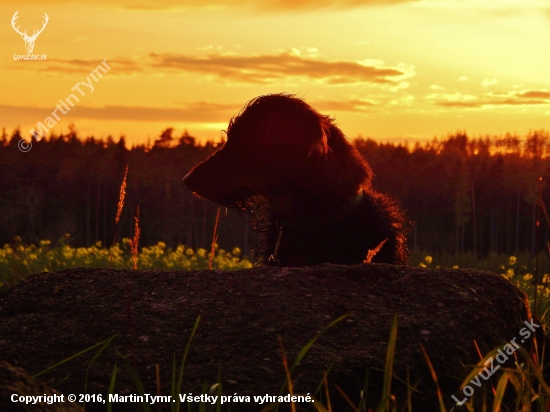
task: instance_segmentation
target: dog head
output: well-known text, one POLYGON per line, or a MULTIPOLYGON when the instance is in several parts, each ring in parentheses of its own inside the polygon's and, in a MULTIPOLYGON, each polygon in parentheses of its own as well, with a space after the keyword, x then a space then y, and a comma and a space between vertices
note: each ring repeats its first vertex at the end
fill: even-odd
POLYGON ((348 187, 350 193, 356 193, 358 187, 365 182, 370 182, 372 175, 369 167, 330 118, 319 113, 301 99, 288 94, 272 94, 258 97, 248 102, 241 112, 230 120, 227 131, 227 140, 224 146, 206 160, 195 167, 184 179, 185 184, 196 194, 221 205, 231 207, 254 196, 273 197, 281 193, 325 191, 333 194, 348 187))

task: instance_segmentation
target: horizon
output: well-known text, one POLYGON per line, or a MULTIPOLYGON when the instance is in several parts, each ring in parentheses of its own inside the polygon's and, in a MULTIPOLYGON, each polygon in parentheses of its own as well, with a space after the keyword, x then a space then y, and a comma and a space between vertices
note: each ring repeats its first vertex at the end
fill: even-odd
MULTIPOLYGON (((524 135, 508 132, 501 134, 484 134, 474 135, 465 130, 458 130, 453 133, 450 132, 443 136, 434 136, 424 139, 414 139, 403 137, 392 137, 384 139, 376 139, 370 136, 359 134, 355 136, 345 136, 352 143, 358 140, 366 141, 370 140, 379 145, 385 144, 404 147, 408 150, 413 150, 417 144, 422 148, 426 148, 436 144, 444 143, 456 137, 465 136, 468 142, 473 142, 489 140, 489 144, 498 146, 500 141, 509 137, 517 139, 518 149, 523 150, 521 146, 535 135, 542 139, 542 143, 550 148, 550 131, 545 129, 531 129, 524 135)), ((153 148, 158 141, 163 148, 173 148, 178 146, 180 138, 186 135, 194 139, 194 146, 204 146, 210 144, 216 145, 226 140, 224 135, 219 139, 201 139, 184 129, 179 132, 172 127, 166 127, 151 139, 137 142, 131 140, 124 133, 117 136, 110 135, 106 136, 83 135, 75 124, 69 124, 67 130, 60 133, 52 133, 41 137, 37 140, 50 141, 54 138, 66 137, 74 132, 77 139, 83 143, 90 139, 100 142, 107 143, 110 139, 117 145, 123 138, 125 148, 129 150, 140 147, 153 148), (168 128, 172 130, 171 135, 172 139, 161 143, 161 137, 168 128)), ((0 137, 8 142, 22 130, 15 128, 9 134, 7 128, 2 127, 0 137)), ((502 149, 492 148, 495 150, 491 155, 498 153, 508 153, 506 148, 502 149)), ((19 149, 26 153, 32 149, 32 144, 30 149, 19 149)), ((34 142, 36 142, 36 136, 30 136, 34 142)), ((29 141, 26 137, 19 135, 20 138, 29 141)))

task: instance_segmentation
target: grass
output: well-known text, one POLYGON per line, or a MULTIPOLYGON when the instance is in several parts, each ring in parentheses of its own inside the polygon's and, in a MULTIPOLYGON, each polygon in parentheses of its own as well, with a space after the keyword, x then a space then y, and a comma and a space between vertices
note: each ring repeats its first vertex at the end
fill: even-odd
POLYGON ((124 238, 120 244, 116 244, 110 248, 103 248, 100 241, 89 247, 70 247, 70 235, 67 235, 54 245, 48 240, 41 240, 38 245, 30 244, 26 245, 22 243, 20 238, 16 238, 13 245, 5 244, 0 250, 0 287, 11 286, 25 279, 32 274, 43 272, 49 272, 76 267, 91 267, 104 268, 109 267, 111 255, 113 256, 112 269, 131 269, 136 267, 139 258, 139 270, 165 270, 176 271, 207 270, 211 261, 212 269, 230 271, 251 268, 252 264, 249 260, 242 257, 240 248, 234 248, 231 252, 220 249, 217 244, 213 245, 214 254, 210 255, 205 249, 200 248, 196 250, 180 244, 176 249, 169 249, 164 242, 158 242, 155 246, 142 247, 140 253, 136 253, 131 240, 124 238))
MULTIPOLYGON (((111 256, 113 257, 112 267, 116 269, 137 269, 139 260, 139 270, 159 270, 184 271, 213 269, 230 271, 251 268, 252 262, 243 257, 239 248, 235 248, 231 251, 220 250, 214 241, 210 251, 201 248, 197 250, 181 245, 174 249, 168 248, 165 243, 159 242, 153 246, 144 247, 138 252, 137 245, 139 238, 139 219, 137 214, 135 220, 135 234, 133 239, 126 239, 110 248, 103 248, 100 242, 90 247, 70 247, 71 238, 68 234, 54 245, 48 240, 41 240, 38 245, 31 244, 27 245, 22 243, 20 238, 16 238, 13 245, 6 244, 0 250, 0 287, 13 285, 35 273, 48 272, 76 267, 95 267, 102 268, 109 267, 111 256)), ((534 307, 534 258, 528 254, 521 254, 514 256, 491 254, 483 260, 471 254, 456 255, 431 255, 425 251, 418 251, 412 253, 410 265, 431 268, 447 267, 452 268, 473 268, 492 271, 501 275, 511 281, 528 295, 532 307, 534 307)), ((538 308, 532 311, 540 317, 550 308, 550 258, 541 255, 540 261, 542 283, 537 289, 539 297, 538 308)))
MULTIPOLYGON (((69 244, 69 234, 52 249, 50 240, 42 240, 39 245, 23 245, 20 239, 16 239, 14 246, 6 245, 0 251, 0 287, 14 284, 33 273, 53 271, 78 266, 131 268, 137 270, 138 257, 141 269, 187 270, 212 269, 232 270, 249 268, 253 265, 247 260, 241 258, 239 248, 229 252, 217 248, 217 230, 220 214, 220 207, 217 212, 210 253, 203 249, 194 250, 181 245, 173 251, 160 241, 156 246, 143 248, 140 255, 138 247, 140 233, 139 222, 139 206, 136 213, 133 239, 123 239, 122 246, 114 243, 118 233, 118 224, 124 205, 126 182, 128 171, 127 166, 121 186, 113 244, 109 249, 102 248, 100 243, 88 248, 72 248, 69 244)), ((415 251, 410 262, 422 267, 442 267, 486 269, 501 274, 526 292, 535 305, 534 312, 544 319, 550 304, 550 260, 544 255, 536 269, 530 255, 506 256, 492 254, 483 260, 471 254, 455 255, 440 255, 435 258, 425 252, 415 251), (542 278, 542 285, 533 285, 533 278, 542 278), (541 268, 548 271, 541 277, 541 268)), ((518 349, 512 366, 503 367, 495 387, 491 386, 493 395, 491 411, 497 412, 502 410, 506 391, 510 388, 516 392, 514 409, 505 409, 514 412, 548 412, 550 408, 550 388, 546 382, 544 374, 544 350, 535 346, 531 353, 522 348, 518 349)), ((398 404, 403 405, 401 410, 412 412, 412 393, 415 389, 409 385, 409 372, 407 371, 407 399, 402 404, 391 391, 394 378, 404 381, 393 374, 398 325, 395 314, 388 342, 381 397, 375 412, 398 412, 398 404)), ((345 315, 333 321, 303 347, 290 367, 281 337, 279 337, 285 379, 279 395, 287 388, 290 396, 295 396, 292 374, 319 337, 328 329, 345 318, 345 315)), ((180 412, 182 404, 179 396, 182 391, 184 368, 190 346, 200 321, 200 316, 196 321, 186 346, 179 369, 174 355, 172 371, 171 396, 177 401, 171 404, 171 412, 180 412)), ((89 368, 113 340, 116 335, 60 362, 34 376, 39 376, 95 348, 100 348, 87 366, 84 394, 87 390, 89 368)), ((314 398, 315 402, 310 404, 318 412, 333 412, 329 387, 329 370, 320 382, 315 395, 325 388, 325 403, 314 398)), ((360 402, 356 407, 344 390, 334 383, 334 387, 355 412, 373 412, 367 406, 363 394, 368 393, 369 375, 367 371, 360 402)), ((125 358, 121 358, 134 381, 137 393, 143 396, 145 389, 137 372, 135 347, 132 343, 133 365, 125 358)), ((485 367, 487 358, 495 356, 500 348, 496 348, 473 367, 460 388, 465 388, 485 367)), ((436 391, 440 412, 447 412, 434 368, 423 346, 422 350, 436 387, 436 391)), ((203 385, 202 393, 222 395, 222 385, 218 382, 211 386, 203 385)), ((107 395, 114 393, 118 366, 114 364, 107 395)), ((464 403, 469 412, 474 412, 474 403, 478 395, 474 393, 464 403)), ((212 404, 199 403, 197 412, 213 412, 212 404)), ((275 402, 262 408, 261 412, 277 411, 279 403, 275 402)), ((484 412, 489 410, 484 389, 482 403, 484 412)), ((157 395, 160 391, 159 370, 156 364, 157 395)), ((384 243, 369 253, 365 261, 369 261, 384 243)), ((150 412, 150 404, 142 403, 142 412, 150 412)), ((290 402, 291 412, 297 412, 296 403, 290 402)), ((128 288, 128 305, 131 316, 130 292, 128 288)), ((108 412, 113 411, 110 400, 106 407, 108 412)), ((215 412, 221 412, 221 403, 217 403, 215 412)), ((192 412, 192 407, 188 402, 187 409, 192 412)), ((132 342, 135 338, 132 327, 132 342)))
POLYGON ((539 254, 539 272, 541 283, 535 288, 534 282, 537 272, 535 268, 535 257, 527 253, 511 255, 491 253, 486 258, 480 258, 470 253, 458 255, 448 254, 432 255, 425 251, 414 251, 409 264, 426 268, 438 268, 473 269, 488 270, 501 275, 510 281, 527 294, 532 312, 542 320, 550 308, 550 258, 545 254, 539 254), (537 294, 537 302, 535 302, 535 290, 537 294))
MULTIPOLYGON (((482 388, 478 389, 464 404, 464 410, 471 412, 507 411, 512 412, 546 412, 550 406, 550 389, 543 373, 543 355, 535 351, 530 353, 520 346, 511 364, 501 368, 496 382, 481 381, 482 388), (505 393, 512 393, 513 397, 505 397, 505 393)), ((392 390, 392 381, 396 379, 405 382, 393 373, 398 328, 397 317, 395 316, 392 325, 388 341, 382 388, 378 404, 374 409, 366 406, 366 400, 362 398, 357 406, 350 400, 358 394, 349 394, 337 385, 330 382, 330 372, 325 373, 315 393, 311 398, 315 401, 307 405, 316 412, 337 412, 331 400, 329 387, 333 387, 349 405, 350 409, 356 412, 400 412, 425 411, 412 408, 411 393, 416 389, 409 385, 409 374, 407 370, 406 380, 408 389, 404 399, 396 397, 392 390), (324 400, 317 397, 323 386, 325 395, 324 400)), ((183 405, 188 412, 212 412, 231 411, 232 404, 222 406, 219 400, 223 392, 222 383, 203 384, 201 394, 218 395, 218 402, 214 405, 209 403, 181 402, 179 395, 189 392, 182 389, 184 368, 192 341, 200 323, 200 316, 194 324, 179 366, 174 355, 172 370, 171 395, 177 401, 170 404, 170 412, 181 412, 183 405)), ((295 395, 305 397, 305 394, 295 393, 292 375, 295 369, 321 335, 328 329, 346 317, 346 315, 334 320, 300 350, 291 367, 280 338, 282 362, 281 374, 285 377, 279 396, 295 395), (284 395, 286 387, 288 394, 284 395)), ((100 349, 88 364, 88 368, 116 337, 114 336, 80 352, 35 375, 39 376, 94 349, 100 349)), ((480 362, 472 367, 471 371, 462 383, 462 387, 468 385, 486 366, 488 358, 497 356, 499 348, 495 348, 483 357, 480 362)), ((439 403, 438 412, 447 412, 434 368, 426 352, 422 350, 436 386, 436 396, 439 403)), ((151 393, 145 389, 140 378, 131 363, 121 356, 126 369, 132 376, 137 394, 151 393)), ((273 402, 267 405, 258 405, 258 412, 276 412, 281 402, 273 402)), ((117 368, 116 362, 111 374, 107 396, 116 392, 115 387, 117 368)), ((142 412, 151 412, 151 405, 143 403, 141 408, 142 412)), ((290 402, 291 412, 296 412, 298 404, 290 402)), ((363 393, 367 392, 368 378, 366 378, 363 393)), ((112 411, 112 405, 107 401, 107 411, 112 411)))

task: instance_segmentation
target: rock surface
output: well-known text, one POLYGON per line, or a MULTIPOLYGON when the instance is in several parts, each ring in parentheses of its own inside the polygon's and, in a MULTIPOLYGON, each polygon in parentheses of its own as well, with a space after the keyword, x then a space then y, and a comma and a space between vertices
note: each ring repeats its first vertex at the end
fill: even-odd
MULTIPOLYGON (((43 381, 65 394, 83 394, 88 369, 87 394, 106 394, 115 362, 119 365, 114 392, 120 395, 137 394, 136 386, 125 365, 135 363, 146 393, 157 394, 156 365, 159 365, 161 394, 169 396, 174 352, 179 363, 196 320, 200 315, 200 323, 190 347, 185 367, 182 393, 200 394, 204 387, 221 381, 223 395, 251 396, 252 403, 231 403, 231 411, 259 411, 265 406, 253 402, 253 395, 278 395, 285 379, 279 339, 280 335, 290 365, 302 348, 332 321, 344 315, 348 316, 324 332, 291 375, 295 393, 314 394, 326 370, 331 387, 333 410, 346 411, 349 407, 334 388, 336 383, 357 406, 369 367, 369 382, 374 383, 367 392, 367 403, 377 405, 385 358, 393 316, 398 313, 399 327, 393 374, 405 381, 407 368, 413 383, 420 379, 419 392, 413 395, 415 411, 437 410, 436 390, 420 346, 424 347, 434 366, 447 406, 454 405, 451 395, 460 396, 459 385, 468 372, 468 366, 480 360, 473 340, 484 353, 516 337, 529 315, 524 294, 502 277, 489 272, 469 270, 427 269, 379 264, 340 266, 326 264, 314 267, 292 268, 263 267, 234 272, 210 271, 184 272, 138 271, 79 268, 31 276, 26 282, 0 292, 0 358, 35 374, 64 359, 116 334, 111 344, 88 366, 97 348, 40 376, 43 381)), ((114 411, 140 411, 138 403, 116 403, 114 411)), ((395 380, 392 388, 403 403, 404 385, 395 380)), ((88 403, 87 411, 105 411, 105 405, 88 403)), ((306 410, 305 403, 297 410, 306 410)), ((162 410, 170 410, 165 403, 162 410)))

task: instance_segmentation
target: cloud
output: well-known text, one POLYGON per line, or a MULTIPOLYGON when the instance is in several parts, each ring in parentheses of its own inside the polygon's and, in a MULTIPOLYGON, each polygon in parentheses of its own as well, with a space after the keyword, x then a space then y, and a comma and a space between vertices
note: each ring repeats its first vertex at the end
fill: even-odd
POLYGON ((77 117, 90 119, 113 120, 152 121, 204 122, 214 122, 223 120, 228 121, 231 116, 238 111, 239 106, 235 105, 208 103, 210 102, 197 102, 186 104, 179 108, 165 108, 134 106, 117 106, 115 105, 96 108, 92 107, 77 106, 70 111, 77 117))
POLYGON ((439 106, 447 107, 470 108, 482 108, 498 106, 517 106, 540 105, 550 105, 550 92, 544 91, 533 91, 515 92, 500 92, 488 93, 483 96, 478 97, 470 95, 463 95, 459 93, 451 94, 435 94, 427 96, 428 99, 433 100, 439 106))
POLYGON ((36 107, 23 107, 19 106, 7 105, 0 104, 0 119, 4 124, 8 123, 12 123, 12 119, 17 119, 17 123, 35 123, 40 120, 44 120, 44 113, 47 113, 47 110, 36 107))
MULTIPOLYGON (((244 106, 244 102, 234 103, 216 103, 200 101, 198 102, 184 103, 175 108, 111 105, 95 107, 76 105, 63 115, 59 110, 55 113, 66 120, 77 119, 87 119, 109 121, 135 121, 158 122, 216 123, 227 124, 230 118, 237 113, 244 106)), ((48 108, 40 107, 5 105, 0 105, 0 121, 6 121, 17 118, 19 122, 35 124, 50 116, 55 107, 48 108)), ((319 100, 308 102, 322 113, 334 111, 359 112, 371 111, 378 105, 374 102, 358 99, 348 100, 319 100)))
MULTIPOLYGON (((12 65, 11 67, 21 70, 34 70, 42 72, 68 74, 77 73, 88 74, 103 62, 103 58, 99 59, 71 59, 49 58, 43 65, 12 65)), ((145 67, 143 67, 138 59, 120 58, 118 59, 107 59, 106 63, 113 70, 109 72, 109 75, 132 74, 145 71, 145 67)))
POLYGON ((446 102, 440 102, 436 103, 440 106, 449 107, 456 107, 471 108, 482 107, 483 105, 478 102, 458 101, 448 101, 446 102))
POLYGON ((246 56, 233 54, 211 54, 198 56, 178 54, 164 54, 152 53, 148 56, 153 60, 152 66, 156 69, 198 73, 216 78, 223 81, 231 81, 241 83, 266 84, 291 78, 315 81, 331 85, 356 84, 372 84, 392 86, 399 86, 404 78, 415 76, 413 71, 404 67, 394 67, 375 65, 367 65, 351 61, 328 61, 315 58, 305 57, 293 51, 286 51, 275 54, 250 55, 246 56))
MULTIPOLYGON (((102 120, 133 121, 145 121, 204 122, 227 122, 241 108, 243 104, 222 104, 206 102, 192 102, 194 103, 182 104, 182 108, 166 108, 135 106, 121 106, 113 105, 100 107, 76 106, 63 116, 58 110, 57 114, 66 118, 76 118, 102 120)), ((56 107, 49 108, 27 107, 4 105, 0 105, 0 113, 7 118, 17 118, 25 122, 34 123, 44 120, 56 107)))
POLYGON ((521 93, 517 96, 524 98, 533 98, 546 99, 550 99, 550 92, 542 91, 528 91, 526 92, 521 93))
MULTIPOLYGON (((272 54, 245 55, 214 53, 203 55, 169 54, 150 53, 149 55, 138 58, 122 58, 108 59, 107 63, 111 68, 109 76, 115 75, 174 73, 195 73, 223 83, 266 84, 288 80, 292 81, 303 80, 332 85, 367 84, 390 88, 404 88, 409 85, 402 80, 415 76, 414 67, 400 64, 394 67, 384 66, 381 62, 372 60, 370 64, 364 62, 324 60, 310 55, 305 56, 295 49, 272 54)), ((50 59, 44 67, 25 65, 22 70, 37 70, 50 73, 80 73, 86 75, 98 65, 102 59, 50 59)))
POLYGON ((371 101, 356 99, 351 99, 349 100, 318 100, 310 102, 311 106, 318 110, 320 113, 334 111, 359 112, 368 112, 372 111, 377 106, 377 103, 371 101))
MULTIPOLYGON (((112 1, 102 0, 98 0, 93 4, 114 8, 118 8, 134 10, 159 11, 165 10, 210 9, 228 9, 243 8, 261 11, 307 11, 324 8, 341 9, 348 9, 361 7, 391 5, 402 3, 416 2, 421 0, 265 0, 260 2, 252 0, 188 0, 184 1, 178 0, 159 0, 152 2, 145 0, 116 0, 112 1)), ((50 0, 51 3, 63 4, 71 2, 73 0, 50 0)), ((34 3, 42 5, 44 1, 32 0, 27 3, 34 3)), ((15 5, 20 3, 14 2, 9 2, 15 5)))

